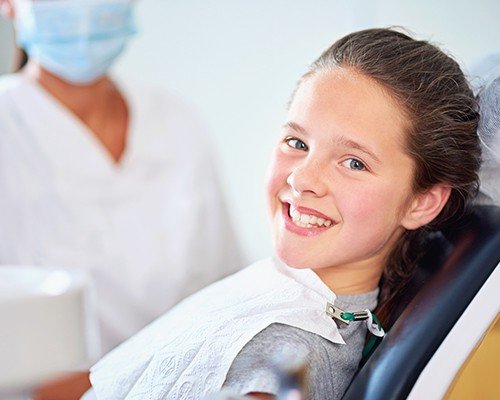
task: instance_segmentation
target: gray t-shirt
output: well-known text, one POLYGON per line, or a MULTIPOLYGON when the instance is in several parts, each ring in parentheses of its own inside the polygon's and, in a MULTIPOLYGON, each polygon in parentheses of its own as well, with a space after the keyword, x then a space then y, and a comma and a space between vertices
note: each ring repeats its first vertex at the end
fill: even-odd
MULTIPOLYGON (((283 324, 274 323, 263 330, 244 346, 233 362, 222 388, 240 394, 247 394, 253 392, 261 392, 277 395, 279 387, 279 379, 275 372, 272 360, 275 354, 282 349, 296 348, 298 353, 308 353, 308 376, 309 400, 320 400, 327 399, 331 400, 340 399, 356 371, 361 358, 367 332, 365 321, 360 321, 338 328, 346 344, 345 345, 333 343, 316 334, 283 324)), ((367 309, 373 310, 377 305, 378 290, 358 295, 338 295, 335 304, 345 311, 356 311, 367 309)))

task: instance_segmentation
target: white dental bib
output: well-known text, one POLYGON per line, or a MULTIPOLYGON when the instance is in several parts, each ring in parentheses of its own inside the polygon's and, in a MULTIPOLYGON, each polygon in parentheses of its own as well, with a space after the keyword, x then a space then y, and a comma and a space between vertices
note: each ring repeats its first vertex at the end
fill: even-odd
POLYGON ((336 296, 311 269, 293 269, 274 259, 267 259, 256 263, 237 273, 211 285, 185 300, 106 356, 92 368, 90 377, 97 399, 199 399, 207 394, 219 391, 233 361, 241 349, 258 333, 273 323, 287 324, 319 335, 332 342, 345 344, 335 323, 326 313, 326 302, 334 303, 336 296))

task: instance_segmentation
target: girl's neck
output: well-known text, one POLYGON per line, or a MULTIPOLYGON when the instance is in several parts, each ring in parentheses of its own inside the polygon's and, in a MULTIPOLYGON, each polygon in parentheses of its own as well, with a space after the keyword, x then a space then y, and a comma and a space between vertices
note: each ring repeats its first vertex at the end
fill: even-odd
POLYGON ((373 263, 364 263, 360 265, 347 265, 336 267, 313 269, 314 271, 325 284, 333 291, 337 294, 359 294, 369 292, 377 288, 378 285, 383 272, 383 265, 381 262, 380 267, 376 267, 373 263))
POLYGON ((370 257, 347 264, 339 265, 323 268, 313 269, 322 281, 336 294, 359 294, 369 292, 376 289, 378 286, 388 259, 396 245, 403 232, 403 228, 399 227, 387 241, 386 245, 370 257))

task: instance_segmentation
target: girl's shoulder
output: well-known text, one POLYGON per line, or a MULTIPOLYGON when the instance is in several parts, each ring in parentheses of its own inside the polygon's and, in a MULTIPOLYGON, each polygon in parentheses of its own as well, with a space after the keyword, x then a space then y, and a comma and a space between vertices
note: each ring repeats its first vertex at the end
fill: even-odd
POLYGON ((289 325, 274 323, 263 330, 245 345, 234 360, 228 373, 223 387, 237 393, 262 392, 277 394, 280 385, 280 381, 276 368, 276 359, 282 354, 306 354, 306 366, 308 373, 307 385, 310 389, 310 399, 336 399, 340 398, 355 373, 360 360, 366 334, 365 324, 353 324, 340 330, 346 344, 333 343, 319 335, 289 325))

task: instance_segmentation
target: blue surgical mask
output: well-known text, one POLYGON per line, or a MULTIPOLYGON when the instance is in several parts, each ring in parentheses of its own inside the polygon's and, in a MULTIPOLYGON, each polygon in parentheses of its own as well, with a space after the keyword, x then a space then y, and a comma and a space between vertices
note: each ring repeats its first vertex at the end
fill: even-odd
POLYGON ((16 3, 16 17, 15 22, 18 44, 25 49, 30 58, 34 59, 45 69, 64 80, 76 84, 87 84, 96 80, 104 75, 124 49, 129 39, 136 31, 133 19, 131 0, 19 0, 16 3))

